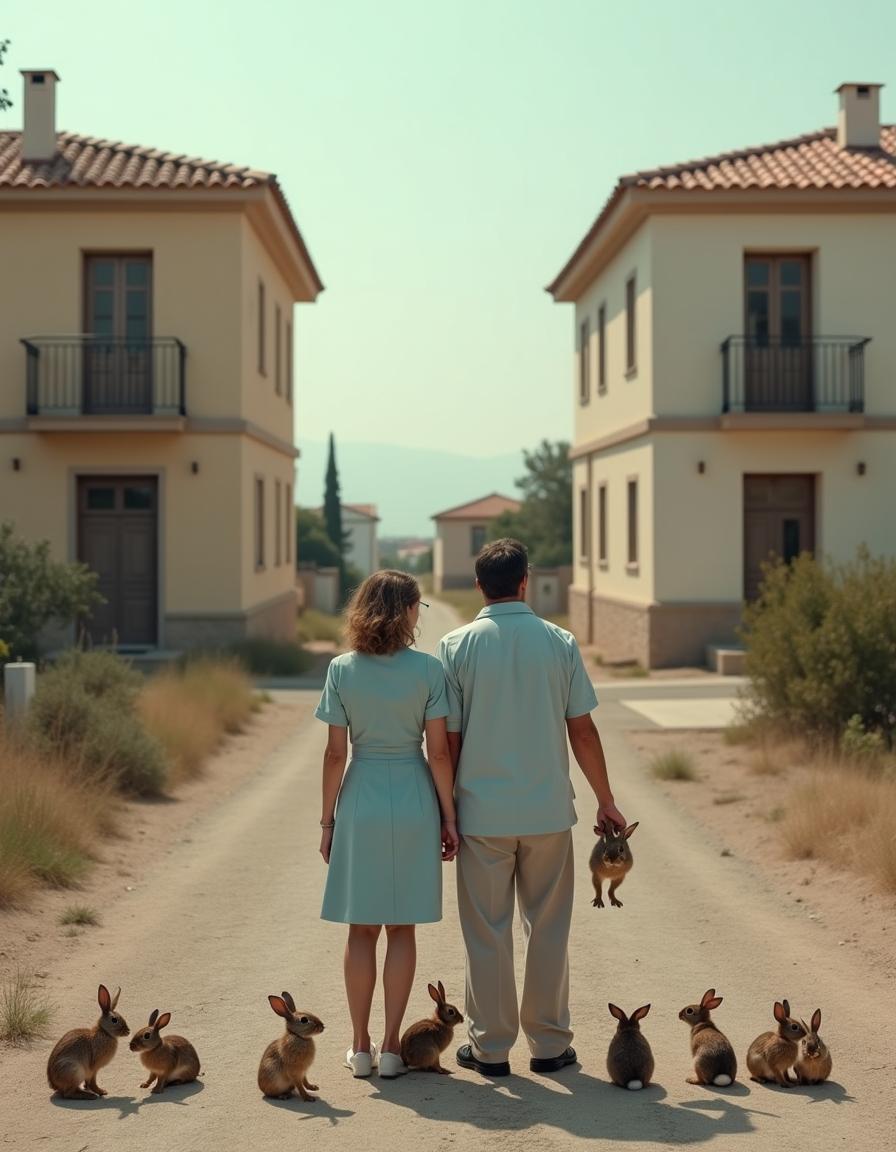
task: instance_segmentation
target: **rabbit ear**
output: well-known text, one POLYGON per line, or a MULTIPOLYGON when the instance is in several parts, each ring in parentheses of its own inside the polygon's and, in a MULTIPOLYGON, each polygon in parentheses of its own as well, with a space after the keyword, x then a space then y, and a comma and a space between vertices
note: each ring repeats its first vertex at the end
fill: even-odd
POLYGON ((438 980, 437 986, 440 996, 443 1002, 446 1000, 446 996, 444 986, 442 982, 438 980))
POLYGON ((427 985, 429 995, 436 1004, 440 1004, 442 1000, 438 990, 432 983, 427 985))
POLYGON ((269 995, 268 998, 273 1011, 279 1016, 288 1019, 291 1015, 290 1010, 286 1002, 282 997, 274 995, 269 995))
POLYGON ((281 995, 283 999, 286 1003, 291 1011, 295 1013, 296 1009, 294 1000, 290 993, 286 991, 282 991, 281 995))
POLYGON ((626 840, 631 836, 638 826, 640 822, 635 822, 624 829, 623 835, 626 840))
POLYGON ((774 1017, 778 1022, 783 1022, 789 1014, 785 1001, 784 1003, 779 1002, 775 1002, 773 1011, 774 1017))
POLYGON ((632 1020, 639 1021, 645 1017, 649 1013, 651 1005, 649 1003, 637 1009, 632 1016, 632 1020))
POLYGON ((791 1011, 789 1003, 787 999, 783 999, 782 1004, 784 1011, 787 1017, 790 1017, 791 1011))
POLYGON ((171 1012, 167 1012, 158 1017, 154 1027, 156 1032, 158 1032, 163 1028, 167 1026, 171 1018, 171 1012))
POLYGON ((154 1009, 151 1013, 148 1022, 150 1026, 153 1026, 158 1018, 159 1014, 159 1009, 154 1009))
POLYGON ((715 989, 710 987, 704 994, 701 1000, 701 1007, 707 1007, 711 1006, 710 1002, 715 998, 715 989))
POLYGON ((115 994, 112 998, 111 1003, 111 1008, 113 1011, 116 1007, 121 993, 121 987, 119 986, 115 994))
POLYGON ((98 1003, 103 1013, 107 1013, 111 1010, 112 1004, 110 994, 106 986, 100 983, 98 990, 98 1003))
POLYGON ((821 1012, 820 1008, 815 1010, 811 1019, 811 1030, 817 1033, 820 1028, 821 1022, 821 1012))
POLYGON ((612 1003, 608 1003, 608 1008, 611 1015, 621 1023, 627 1023, 628 1019, 623 1011, 619 1007, 612 1003))

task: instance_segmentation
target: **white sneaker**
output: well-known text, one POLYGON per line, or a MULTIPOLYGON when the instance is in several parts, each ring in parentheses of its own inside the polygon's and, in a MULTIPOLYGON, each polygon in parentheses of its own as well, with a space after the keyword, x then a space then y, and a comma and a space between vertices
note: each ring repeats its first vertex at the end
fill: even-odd
POLYGON ((409 1070, 399 1055, 388 1052, 382 1052, 379 1056, 379 1074, 380 1078, 392 1079, 407 1074, 409 1070))
POLYGON ((352 1071, 355 1078, 366 1078, 370 1076, 373 1068, 378 1062, 378 1054, 376 1046, 372 1044, 369 1052, 356 1052, 350 1047, 346 1053, 344 1065, 352 1071))

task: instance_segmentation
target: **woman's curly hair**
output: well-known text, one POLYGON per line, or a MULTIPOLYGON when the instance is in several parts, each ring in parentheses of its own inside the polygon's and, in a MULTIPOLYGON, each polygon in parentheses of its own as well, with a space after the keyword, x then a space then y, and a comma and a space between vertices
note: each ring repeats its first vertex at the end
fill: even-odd
POLYGON ((415 579, 407 573, 395 570, 382 570, 372 574, 353 592, 346 609, 345 636, 350 647, 360 653, 379 655, 393 654, 413 644, 415 637, 406 612, 420 600, 420 589, 415 579))

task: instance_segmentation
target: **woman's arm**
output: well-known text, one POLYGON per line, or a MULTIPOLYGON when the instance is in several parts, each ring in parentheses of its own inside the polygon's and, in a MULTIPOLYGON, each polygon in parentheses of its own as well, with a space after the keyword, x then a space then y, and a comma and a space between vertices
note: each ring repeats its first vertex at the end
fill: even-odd
POLYGON ((335 818, 336 804, 346 765, 348 741, 348 728, 329 724, 328 731, 328 739, 323 759, 322 782, 321 837, 320 852, 325 862, 329 862, 335 818))
POLYGON ((440 807, 442 827, 442 858, 446 861, 453 860, 457 853, 459 846, 454 799, 454 773, 449 752, 445 718, 439 718, 425 721, 427 756, 440 807))

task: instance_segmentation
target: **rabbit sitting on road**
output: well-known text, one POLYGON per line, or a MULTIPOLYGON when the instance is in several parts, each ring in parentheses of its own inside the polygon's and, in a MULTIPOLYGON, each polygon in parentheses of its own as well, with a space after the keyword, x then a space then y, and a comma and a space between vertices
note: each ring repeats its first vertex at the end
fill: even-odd
POLYGON ((447 1002, 443 984, 440 980, 436 986, 428 983, 428 993, 437 1006, 433 1016, 413 1024, 402 1034, 400 1046, 401 1057, 405 1065, 411 1068, 442 1074, 450 1074, 451 1070, 443 1067, 440 1062, 440 1055, 451 1043, 455 1026, 463 1021, 463 1016, 457 1008, 447 1002))
POLYGON ((168 1011, 161 1015, 157 1008, 151 1013, 146 1029, 134 1036, 129 1045, 131 1051, 140 1053, 141 1061, 150 1073, 149 1078, 139 1086, 145 1089, 154 1083, 152 1094, 161 1093, 168 1084, 188 1083, 197 1079, 200 1069, 200 1061, 192 1044, 180 1035, 168 1035, 163 1039, 159 1032, 170 1023, 171 1015, 168 1011))
POLYGON ((649 1085, 654 1069, 654 1059, 649 1043, 640 1031, 640 1022, 649 1012, 650 1004, 640 1007, 629 1017, 616 1005, 608 1003, 610 1014, 618 1021, 617 1029, 610 1043, 607 1058, 607 1069, 613 1083, 620 1087, 636 1090, 649 1085))
POLYGON ((68 1031, 55 1045, 48 1060, 47 1077, 50 1086, 63 1097, 69 1099, 93 1099, 108 1094, 95 1082, 98 1071, 109 1063, 115 1055, 118 1039, 130 1034, 125 1019, 115 1012, 121 989, 112 997, 104 984, 98 988, 98 1002, 102 1015, 93 1028, 79 1028, 68 1031))
POLYGON ((313 1102, 318 1099, 309 1093, 317 1090, 318 1086, 307 1081, 307 1072, 315 1057, 314 1036, 325 1030, 321 1020, 310 1013, 297 1011, 292 996, 286 991, 279 996, 269 995, 268 999, 274 1012, 286 1021, 286 1029, 283 1035, 269 1044, 262 1057, 258 1072, 258 1086, 265 1096, 284 1099, 290 1097, 296 1089, 304 1101, 313 1102))
POLYGON ((782 1087, 789 1087, 794 1082, 789 1076, 788 1071, 796 1062, 799 1052, 799 1041, 807 1035, 807 1030, 802 1023, 791 1016, 789 1003, 786 999, 781 1002, 775 1002, 773 1012, 778 1028, 777 1032, 768 1031, 763 1033, 752 1042, 747 1054, 747 1063, 752 1079, 761 1082, 773 1082, 782 1087))
POLYGON ((818 1033, 821 1025, 821 1011, 819 1007, 813 1014, 810 1026, 802 1022, 807 1031, 807 1035, 801 1039, 799 1051, 794 1068, 799 1084, 820 1084, 830 1077, 832 1069, 832 1058, 828 1048, 818 1033))
POLYGON ((633 865, 633 860, 628 840, 638 826, 638 822, 630 825, 623 830, 617 830, 611 822, 607 821, 605 825, 594 825, 594 831, 599 837, 592 851, 589 861, 595 893, 592 905, 603 908, 602 883, 608 880, 610 885, 608 895, 611 906, 622 907, 622 902, 614 895, 633 865))
POLYGON ((711 1020, 710 1012, 721 1004, 723 998, 715 996, 715 989, 709 989, 704 994, 699 1004, 688 1005, 679 1012, 679 1018, 691 1027, 690 1045, 694 1061, 694 1076, 687 1078, 687 1083, 722 1087, 730 1085, 736 1079, 737 1059, 732 1045, 711 1020))

